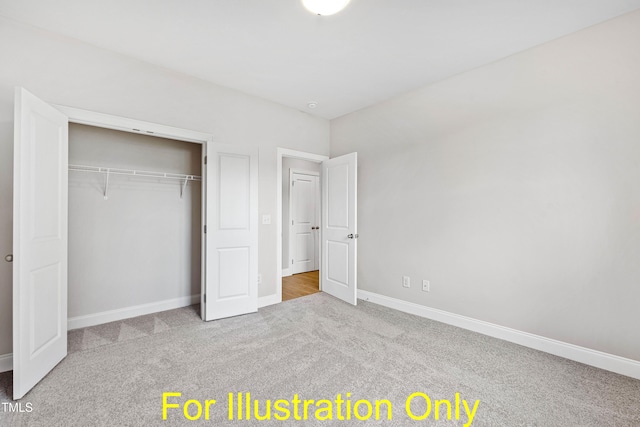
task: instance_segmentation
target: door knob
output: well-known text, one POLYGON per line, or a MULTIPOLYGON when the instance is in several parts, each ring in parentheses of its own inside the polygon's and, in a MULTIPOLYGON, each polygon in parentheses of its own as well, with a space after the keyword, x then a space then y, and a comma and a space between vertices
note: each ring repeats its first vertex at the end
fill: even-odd
POLYGON ((14 261, 13 260, 13 255, 11 254, 5 256, 5 261, 10 262, 14 261))
POLYGON ((357 234, 349 234, 347 237, 347 238, 352 239, 356 238, 354 239, 356 239, 360 236, 357 234))

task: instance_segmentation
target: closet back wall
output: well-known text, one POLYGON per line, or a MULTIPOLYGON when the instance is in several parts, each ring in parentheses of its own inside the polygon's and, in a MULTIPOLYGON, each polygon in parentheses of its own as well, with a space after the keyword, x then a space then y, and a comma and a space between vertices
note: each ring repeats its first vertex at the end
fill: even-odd
MULTIPOLYGON (((191 296, 200 294, 201 266, 201 182, 193 181, 188 182, 184 195, 180 198, 181 182, 151 178, 109 175, 108 200, 103 198, 105 174, 69 171, 69 295, 68 312, 69 318, 95 315, 108 311, 173 300, 189 301, 191 296)), ((73 164, 186 174, 201 175, 202 145, 76 124, 70 124, 69 137, 69 163, 73 164)))

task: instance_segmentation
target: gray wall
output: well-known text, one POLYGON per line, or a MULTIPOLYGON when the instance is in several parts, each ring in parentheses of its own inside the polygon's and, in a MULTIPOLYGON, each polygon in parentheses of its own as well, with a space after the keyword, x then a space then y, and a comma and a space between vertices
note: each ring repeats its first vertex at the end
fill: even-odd
POLYGON ((332 121, 331 156, 357 151, 359 156, 359 287, 366 290, 640 361, 640 309, 640 77, 640 12, 636 12, 332 121), (431 293, 422 292, 418 283, 422 278, 431 280, 431 293), (412 277, 412 287, 406 290, 401 284, 403 274, 412 277))
MULTIPOLYGON (((74 317, 199 294, 201 273, 201 182, 189 182, 181 199, 181 182, 150 178, 109 175, 108 201, 103 199, 104 175, 100 174, 70 171, 69 176, 69 276, 68 317, 74 317)), ((75 124, 71 124, 69 131, 69 163, 74 164, 195 175, 201 176, 202 145, 75 124)))
MULTIPOLYGON (((277 147, 328 155, 330 127, 328 121, 286 107, 120 55, 65 37, 0 18, 0 57, 4 58, 0 71, 0 255, 12 253, 13 98, 15 86, 22 86, 47 102, 174 126, 213 134, 216 142, 259 146, 259 206, 260 214, 276 215, 276 162, 277 147)), ((264 279, 259 289, 259 296, 276 294, 276 225, 259 225, 259 271, 264 279)), ((11 353, 11 264, 0 261, 0 355, 11 353)))
POLYGON ((289 176, 290 169, 306 170, 320 173, 321 169, 321 165, 320 163, 297 159, 284 157, 282 161, 282 253, 282 268, 284 269, 289 268, 289 220, 289 199, 290 195, 289 176))

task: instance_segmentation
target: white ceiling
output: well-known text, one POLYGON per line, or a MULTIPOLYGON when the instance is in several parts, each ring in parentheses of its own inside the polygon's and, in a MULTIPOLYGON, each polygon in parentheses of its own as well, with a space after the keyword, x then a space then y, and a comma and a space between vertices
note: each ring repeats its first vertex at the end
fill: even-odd
POLYGON ((336 15, 324 17, 312 15, 296 0, 0 0, 0 15, 75 38, 114 51, 330 119, 340 116, 410 90, 477 67, 639 8, 640 0, 352 0, 345 10, 336 15), (307 108, 308 101, 318 101, 315 111, 307 108))

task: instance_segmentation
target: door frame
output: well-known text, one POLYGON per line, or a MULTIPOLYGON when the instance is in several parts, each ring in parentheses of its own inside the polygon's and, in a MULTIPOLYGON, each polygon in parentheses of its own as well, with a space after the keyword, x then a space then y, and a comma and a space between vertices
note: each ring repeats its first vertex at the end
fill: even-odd
MULTIPOLYGON (((204 164, 208 146, 214 142, 212 134, 195 131, 134 119, 61 105, 50 104, 67 116, 69 123, 73 123, 151 136, 159 137, 200 144, 202 145, 202 156, 201 207, 202 211, 201 220, 201 231, 203 231, 206 218, 206 189, 206 168, 204 164)), ((202 232, 201 241, 201 276, 200 297, 201 307, 205 307, 204 300, 206 281, 206 240, 202 232)))
MULTIPOLYGON (((283 232, 282 227, 282 185, 283 173, 282 162, 284 157, 310 161, 316 163, 321 163, 325 160, 329 160, 329 156, 283 148, 277 148, 276 185, 276 194, 277 198, 276 203, 276 229, 277 237, 276 242, 276 293, 259 299, 259 307, 275 304, 282 302, 282 249, 283 241, 282 236, 283 232)), ((321 267, 322 263, 320 258, 320 280, 321 282, 323 272, 321 267)))
MULTIPOLYGON (((320 223, 321 213, 320 209, 321 203, 321 192, 317 191, 320 185, 320 172, 300 169, 292 169, 289 170, 289 207, 288 205, 289 219, 291 220, 293 211, 292 190, 293 174, 312 176, 318 179, 317 183, 316 192, 314 199, 314 207, 316 218, 316 222, 320 223)), ((293 226, 288 223, 289 233, 289 240, 288 244, 289 250, 289 256, 291 257, 295 248, 295 240, 292 232, 293 226)), ((320 261, 319 263, 320 251, 320 241, 314 243, 315 248, 314 261, 314 269, 317 265, 319 271, 320 261)), ((318 228, 318 236, 320 235, 320 231, 318 228)))

